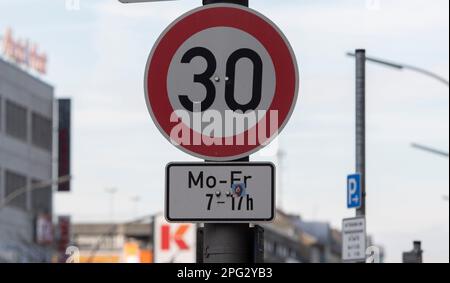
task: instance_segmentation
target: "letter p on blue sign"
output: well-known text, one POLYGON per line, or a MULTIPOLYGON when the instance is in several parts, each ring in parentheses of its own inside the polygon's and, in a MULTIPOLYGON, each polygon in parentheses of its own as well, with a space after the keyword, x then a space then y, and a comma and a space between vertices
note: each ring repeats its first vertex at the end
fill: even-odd
POLYGON ((349 175, 347 178, 347 206, 349 209, 353 208, 357 208, 356 209, 361 207, 362 194, 361 189, 361 175, 359 174, 352 174, 354 175, 349 175))

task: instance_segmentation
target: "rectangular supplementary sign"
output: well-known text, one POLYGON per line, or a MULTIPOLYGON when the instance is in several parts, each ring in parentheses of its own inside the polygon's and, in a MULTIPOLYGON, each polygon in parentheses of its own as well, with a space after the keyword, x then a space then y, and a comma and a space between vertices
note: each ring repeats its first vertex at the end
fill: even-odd
POLYGON ((271 163, 261 163, 169 163, 166 168, 166 204, 165 211, 166 219, 171 222, 198 222, 202 223, 221 222, 263 222, 272 221, 275 215, 275 166, 271 163))
POLYGON ((361 208, 362 195, 361 186, 361 175, 359 174, 352 174, 354 175, 349 175, 347 178, 347 207, 350 208, 361 208))
POLYGON ((356 261, 365 261, 366 255, 366 222, 365 217, 359 217, 355 218, 343 219, 342 230, 342 257, 343 261, 349 262, 356 261))

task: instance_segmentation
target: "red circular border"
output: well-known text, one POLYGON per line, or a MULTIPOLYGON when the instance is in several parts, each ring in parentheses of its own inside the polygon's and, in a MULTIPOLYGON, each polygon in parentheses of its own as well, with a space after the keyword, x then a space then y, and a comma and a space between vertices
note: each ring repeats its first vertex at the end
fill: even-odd
MULTIPOLYGON (((201 9, 178 20, 170 27, 160 39, 153 51, 148 63, 146 75, 146 86, 149 111, 153 112, 153 118, 170 140, 170 133, 176 124, 170 121, 170 117, 174 111, 168 98, 167 83, 168 70, 173 57, 180 46, 193 35, 206 29, 216 27, 228 27, 243 30, 257 39, 265 47, 272 59, 275 68, 276 80, 275 95, 269 110, 278 110, 278 129, 282 126, 288 117, 295 102, 297 87, 297 72, 295 59, 288 44, 275 28, 263 18, 242 8, 226 6, 218 6, 201 9)), ((225 160, 243 156, 262 147, 257 138, 257 145, 225 145, 225 137, 221 145, 179 145, 188 151, 202 157, 207 157, 212 160, 218 159, 225 160)), ((278 132, 267 129, 270 133, 268 140, 273 138, 278 132)), ((191 140, 196 133, 190 128, 191 140)), ((248 134, 249 130, 243 134, 248 134)))

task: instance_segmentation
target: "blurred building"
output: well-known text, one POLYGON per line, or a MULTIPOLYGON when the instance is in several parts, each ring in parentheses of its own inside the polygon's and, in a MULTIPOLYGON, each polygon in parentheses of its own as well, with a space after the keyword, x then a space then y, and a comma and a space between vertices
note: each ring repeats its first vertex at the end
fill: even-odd
POLYGON ((126 224, 74 224, 72 227, 72 244, 78 248, 80 252, 80 263, 149 263, 153 261, 152 245, 153 237, 153 227, 150 221, 142 223, 126 224))
POLYGON ((299 223, 303 223, 299 215, 290 215, 278 210, 277 215, 273 223, 262 225, 265 231, 265 262, 276 263, 332 263, 341 261, 341 243, 340 232, 331 228, 329 224, 312 222, 307 224, 317 227, 319 229, 310 229, 299 223))
MULTIPOLYGON (((52 179, 53 120, 54 90, 52 86, 31 75, 16 64, 9 62, 0 58, 0 261, 25 262, 38 262, 49 261, 52 249, 48 246, 51 242, 51 226, 52 204, 52 189, 50 185, 36 190, 31 190, 32 187, 52 179), (10 198, 14 195, 18 196, 14 198, 10 198), (42 236, 39 240, 37 236, 42 236)), ((17 47, 12 42, 6 43, 4 37, 4 52, 15 54, 17 47)))
POLYGON ((263 224, 264 232, 264 261, 271 263, 297 263, 312 262, 316 261, 318 249, 315 245, 316 243, 315 239, 297 229, 291 222, 288 216, 283 213, 278 211, 274 222, 269 224, 263 224))
MULTIPOLYGON (((264 261, 268 263, 333 263, 341 261, 341 232, 331 228, 329 224, 312 222, 304 223, 299 216, 291 215, 278 211, 276 218, 273 223, 262 224, 264 231, 264 261)), ((72 228, 72 244, 80 250, 80 262, 103 263, 134 262, 132 258, 137 258, 139 262, 152 262, 156 254, 163 252, 154 239, 159 235, 154 233, 156 229, 153 221, 157 217, 148 217, 145 223, 121 224, 74 224, 72 228), (130 256, 130 244, 131 250, 137 251, 130 256)), ((190 244, 189 234, 185 233, 180 239, 190 244)), ((177 231, 176 224, 171 224, 171 234, 177 231)), ((175 242, 165 241, 171 244, 175 250, 178 249, 175 242)), ((190 248, 184 252, 196 253, 195 248, 190 248)), ((174 257, 173 262, 176 256, 170 255, 174 257)))
POLYGON ((336 263, 341 262, 342 255, 342 241, 341 232, 337 230, 332 228, 329 223, 323 222, 312 222, 304 221, 298 216, 290 216, 291 222, 298 229, 304 233, 309 235, 314 238, 316 242, 316 246, 320 247, 315 262, 330 263, 336 263))

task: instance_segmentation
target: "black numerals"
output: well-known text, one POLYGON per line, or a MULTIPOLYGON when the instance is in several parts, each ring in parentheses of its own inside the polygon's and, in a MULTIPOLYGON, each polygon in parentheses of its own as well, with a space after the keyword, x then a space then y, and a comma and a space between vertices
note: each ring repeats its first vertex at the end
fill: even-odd
MULTIPOLYGON (((214 84, 211 79, 215 72, 217 63, 215 58, 213 54, 208 49, 200 47, 195 47, 186 52, 182 58, 181 63, 185 64, 189 63, 196 57, 201 57, 205 59, 207 63, 207 68, 204 73, 194 75, 193 81, 196 83, 201 83, 205 87, 206 91, 206 95, 205 99, 201 103, 201 111, 204 111, 211 107, 214 102, 216 95, 216 89, 214 84)), ((179 98, 180 102, 185 109, 192 112, 194 111, 194 102, 191 101, 187 95, 180 95, 179 98)))
POLYGON ((239 49, 232 54, 229 58, 227 62, 226 71, 226 75, 228 78, 228 84, 226 85, 225 94, 226 103, 231 110, 236 111, 240 110, 244 113, 249 110, 255 110, 261 102, 262 89, 263 64, 259 55, 254 51, 250 49, 239 49), (238 60, 246 58, 252 61, 253 65, 253 74, 252 97, 248 103, 243 105, 236 101, 235 96, 235 83, 236 67, 238 60))
MULTIPOLYGON (((235 111, 241 111, 244 113, 250 110, 256 110, 260 103, 262 98, 263 63, 261 58, 254 50, 243 48, 232 53, 228 59, 226 65, 226 76, 228 80, 225 86, 225 101, 230 110, 235 111), (235 87, 236 77, 236 69, 238 61, 245 58, 252 62, 253 66, 252 93, 250 101, 245 104, 240 104, 236 99, 235 87)), ((196 57, 201 57, 205 59, 207 63, 207 67, 204 73, 200 74, 195 74, 193 78, 193 82, 202 84, 206 90, 206 97, 201 103, 201 111, 205 111, 212 106, 216 98, 216 86, 212 79, 217 69, 217 61, 213 53, 208 49, 201 47, 196 47, 187 51, 182 58, 181 63, 188 64, 196 57)), ((186 94, 179 95, 179 100, 183 107, 190 112, 194 112, 194 103, 186 94)))
POLYGON ((207 209, 208 211, 211 210, 211 206, 213 198, 213 194, 206 194, 206 196, 208 199, 208 204, 207 209))

